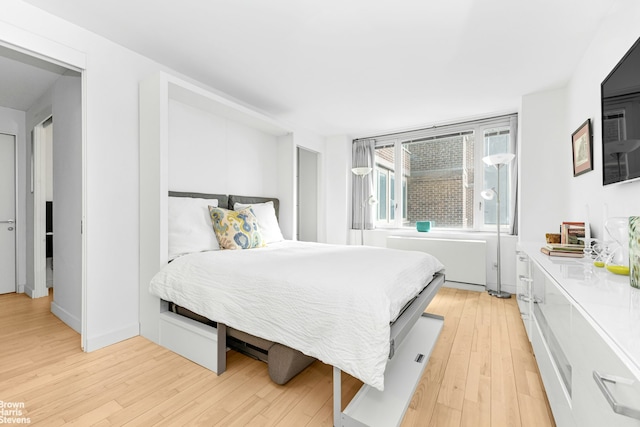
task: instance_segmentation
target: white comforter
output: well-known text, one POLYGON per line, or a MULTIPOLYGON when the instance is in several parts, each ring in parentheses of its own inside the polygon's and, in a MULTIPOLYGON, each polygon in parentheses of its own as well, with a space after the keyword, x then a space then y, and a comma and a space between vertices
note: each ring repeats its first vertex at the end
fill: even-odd
POLYGON ((176 259, 155 275, 150 284, 150 291, 161 298, 173 302, 208 318, 257 336, 295 348, 326 363, 337 367, 379 390, 384 388, 384 372, 389 352, 390 322, 410 299, 415 296, 443 265, 435 258, 425 253, 378 248, 286 241, 263 248, 246 250, 224 250, 189 254, 176 259))

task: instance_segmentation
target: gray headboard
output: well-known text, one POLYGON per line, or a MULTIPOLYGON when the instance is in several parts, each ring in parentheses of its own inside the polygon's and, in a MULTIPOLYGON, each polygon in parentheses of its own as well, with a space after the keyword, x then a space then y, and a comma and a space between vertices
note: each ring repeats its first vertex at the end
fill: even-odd
POLYGON ((233 209, 234 204, 237 203, 249 204, 258 203, 262 203, 272 201, 274 205, 275 213, 277 218, 279 218, 279 199, 275 198, 261 197, 241 196, 237 195, 229 195, 229 209, 233 209))
POLYGON ((205 193, 185 192, 169 191, 168 195, 174 197, 184 197, 208 199, 218 199, 218 207, 223 207, 232 210, 235 203, 251 204, 254 203, 263 203, 269 201, 273 201, 276 217, 279 218, 279 199, 275 198, 249 196, 231 195, 209 194, 205 193))

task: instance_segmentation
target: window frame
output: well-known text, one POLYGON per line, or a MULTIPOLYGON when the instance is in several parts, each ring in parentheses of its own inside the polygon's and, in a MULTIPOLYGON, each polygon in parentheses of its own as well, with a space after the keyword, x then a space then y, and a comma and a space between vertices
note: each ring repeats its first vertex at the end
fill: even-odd
MULTIPOLYGON (((399 168, 402 172, 402 180, 395 179, 395 194, 400 196, 395 202, 394 211, 394 220, 390 220, 390 185, 391 181, 387 178, 387 197, 388 207, 386 220, 378 220, 378 206, 375 210, 376 214, 374 222, 376 228, 400 228, 409 229, 406 213, 406 196, 403 192, 403 182, 406 186, 406 176, 404 175, 403 154, 404 147, 403 143, 428 138, 445 136, 450 134, 466 132, 470 130, 474 132, 474 146, 473 217, 473 226, 466 228, 442 228, 435 224, 435 229, 443 231, 467 232, 490 231, 496 231, 496 224, 485 224, 485 216, 484 212, 485 202, 480 195, 482 191, 488 188, 485 182, 485 170, 494 166, 488 166, 481 160, 485 155, 485 131, 492 129, 504 127, 509 128, 509 151, 517 156, 508 166, 501 168, 500 173, 507 182, 511 184, 513 173, 517 173, 516 165, 518 161, 516 148, 517 132, 517 113, 508 115, 433 127, 416 131, 412 131, 378 137, 372 137, 376 140, 375 149, 394 146, 394 161, 392 166, 382 165, 386 169, 394 172, 399 168)), ((515 213, 516 200, 512 200, 512 194, 517 199, 517 193, 508 187, 509 202, 508 212, 515 213)), ((509 214, 509 223, 501 226, 501 232, 509 233, 513 228, 513 215, 509 214)), ((374 167, 376 173, 374 183, 374 194, 378 195, 378 175, 379 165, 377 161, 374 167)), ((468 171, 463 164, 463 176, 468 180, 468 171)))

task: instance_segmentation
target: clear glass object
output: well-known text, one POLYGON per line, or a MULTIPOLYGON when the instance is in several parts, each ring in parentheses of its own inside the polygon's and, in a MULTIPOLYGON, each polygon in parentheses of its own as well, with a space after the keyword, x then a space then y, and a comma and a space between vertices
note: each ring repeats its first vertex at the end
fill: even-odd
POLYGON ((593 263, 595 267, 601 268, 605 268, 605 262, 608 257, 610 253, 609 247, 611 242, 596 241, 592 246, 592 253, 593 263))
MULTIPOLYGON (((630 277, 630 283, 636 292, 634 295, 638 303, 637 307, 640 309, 640 216, 633 216, 629 218, 629 247, 630 277)), ((638 313, 640 313, 639 309, 638 313)))
POLYGON ((606 220, 604 227, 616 244, 612 249, 605 262, 605 266, 607 270, 613 273, 623 275, 629 275, 629 223, 627 217, 614 217, 606 220))
POLYGON ((584 238, 584 240, 585 244, 583 249, 584 259, 585 261, 590 262, 596 257, 596 252, 595 254, 594 248, 598 241, 594 238, 584 238))

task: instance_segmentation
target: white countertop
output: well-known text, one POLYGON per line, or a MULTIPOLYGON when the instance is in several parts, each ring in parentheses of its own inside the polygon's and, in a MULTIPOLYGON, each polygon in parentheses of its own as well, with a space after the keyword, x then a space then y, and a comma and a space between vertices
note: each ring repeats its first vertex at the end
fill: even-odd
POLYGON ((519 247, 541 266, 560 285, 574 305, 628 367, 640 381, 640 290, 631 287, 629 277, 614 274, 603 268, 594 267, 592 260, 584 258, 551 257, 539 252, 544 243, 519 243, 519 247))

